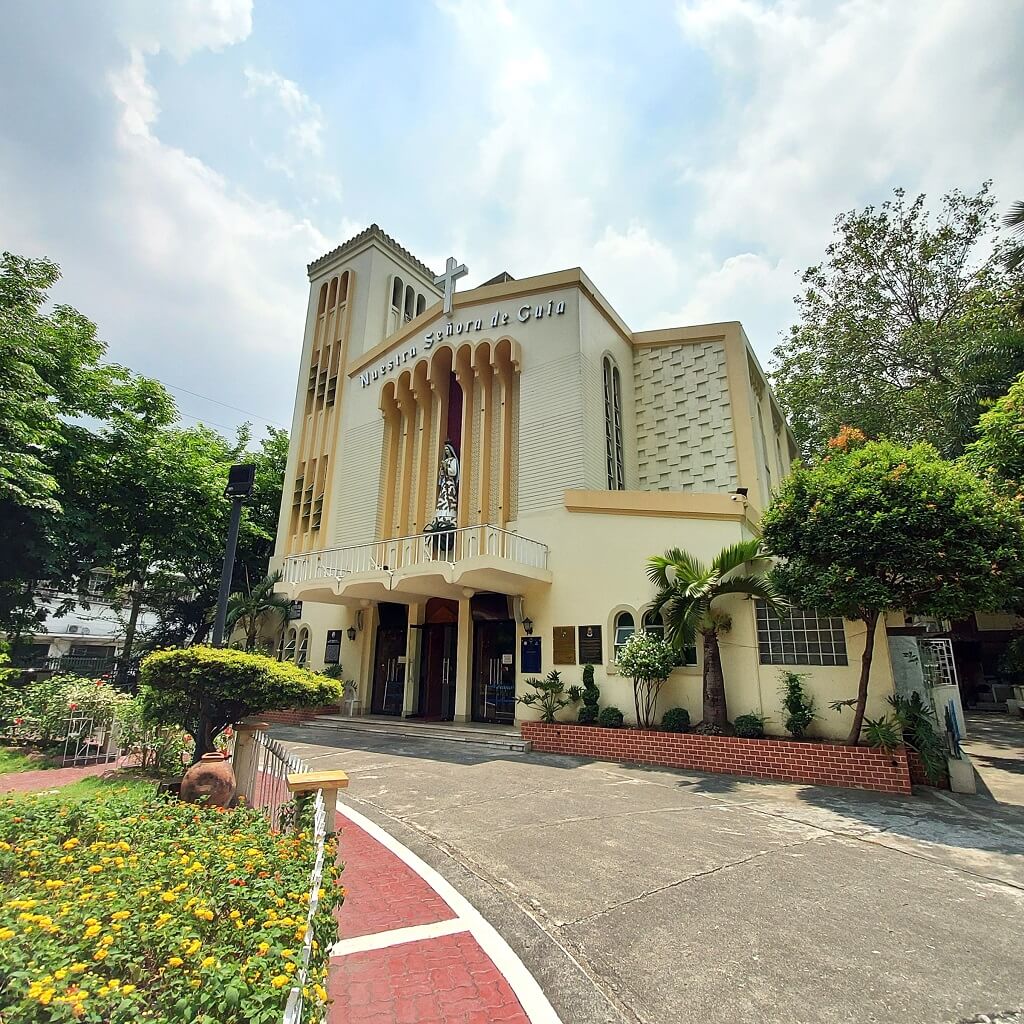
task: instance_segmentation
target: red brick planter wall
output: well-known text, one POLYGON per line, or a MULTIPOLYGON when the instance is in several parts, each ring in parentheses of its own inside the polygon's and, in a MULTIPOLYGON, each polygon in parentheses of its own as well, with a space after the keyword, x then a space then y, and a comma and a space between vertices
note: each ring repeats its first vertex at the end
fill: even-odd
POLYGON ((907 752, 910 775, 913 785, 931 786, 934 788, 949 789, 949 781, 946 777, 937 784, 933 783, 929 780, 923 764, 918 753, 913 750, 908 750, 907 752))
POLYGON ((521 722, 521 735, 538 751, 763 778, 904 794, 911 794, 911 778, 906 753, 902 750, 890 756, 867 748, 821 743, 806 743, 770 738, 759 740, 626 729, 605 729, 599 727, 521 722))
POLYGON ((323 714, 335 714, 339 712, 340 705, 325 705, 316 707, 265 712, 252 716, 253 720, 265 721, 272 724, 295 724, 312 719, 323 714))

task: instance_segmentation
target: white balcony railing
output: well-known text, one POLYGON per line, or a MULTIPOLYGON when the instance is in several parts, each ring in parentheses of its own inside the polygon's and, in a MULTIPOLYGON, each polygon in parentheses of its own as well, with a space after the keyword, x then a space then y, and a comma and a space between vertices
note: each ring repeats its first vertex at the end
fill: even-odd
POLYGON ((341 578, 358 573, 399 571, 441 562, 454 565, 464 560, 482 555, 492 556, 535 569, 547 569, 548 546, 494 526, 482 525, 462 528, 435 534, 421 534, 379 541, 369 544, 332 548, 286 557, 283 569, 283 583, 295 583, 327 577, 341 578))

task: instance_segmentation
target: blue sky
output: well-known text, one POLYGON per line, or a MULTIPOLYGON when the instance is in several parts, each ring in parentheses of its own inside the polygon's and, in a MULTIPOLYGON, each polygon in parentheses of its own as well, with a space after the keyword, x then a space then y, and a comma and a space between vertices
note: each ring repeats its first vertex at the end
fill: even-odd
MULTIPOLYGON (((7 7, 0 49, 0 246, 61 262, 66 277, 57 295, 95 319, 115 361, 279 423, 289 423, 306 297, 305 264, 374 220, 432 267, 454 253, 471 268, 466 287, 506 269, 518 277, 580 264, 636 329, 727 319, 742 319, 763 363, 791 319, 798 271, 821 258, 836 212, 882 200, 894 184, 937 196, 950 188, 974 189, 989 176, 1002 206, 1024 195, 1023 0, 647 0, 627 5, 596 0, 451 0, 400 2, 200 0, 46 0, 7 7)), ((246 416, 179 391, 182 412, 230 428, 246 416)))

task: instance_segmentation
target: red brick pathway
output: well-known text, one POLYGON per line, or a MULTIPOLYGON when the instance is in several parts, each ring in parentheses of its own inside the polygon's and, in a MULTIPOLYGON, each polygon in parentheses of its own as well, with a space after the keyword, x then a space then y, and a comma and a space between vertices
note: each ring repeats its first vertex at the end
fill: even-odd
MULTIPOLYGON (((337 814, 341 858, 345 864, 342 880, 348 894, 339 916, 340 940, 329 965, 328 991, 332 1001, 327 1024, 557 1024, 558 1018, 542 998, 543 1010, 531 1020, 507 977, 480 943, 487 926, 459 895, 448 896, 466 907, 462 918, 418 871, 369 832, 342 814, 337 814)), ((508 950, 521 985, 524 968, 508 950)), ((513 965, 502 959, 507 970, 513 965)))
POLYGON ((78 768, 69 768, 45 769, 0 775, 0 792, 34 792, 46 790, 73 783, 87 777, 100 775, 117 770, 116 764, 102 764, 78 768))

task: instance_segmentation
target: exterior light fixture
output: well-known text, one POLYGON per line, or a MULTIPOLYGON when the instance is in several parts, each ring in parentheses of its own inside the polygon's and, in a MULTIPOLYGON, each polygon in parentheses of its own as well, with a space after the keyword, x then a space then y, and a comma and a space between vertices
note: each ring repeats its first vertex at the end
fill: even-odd
POLYGON ((522 623, 523 629, 526 635, 533 635, 533 620, 528 616, 523 618, 522 623))
POLYGON ((737 487, 730 495, 731 501, 746 501, 748 494, 748 487, 737 487))
POLYGON ((357 631, 355 627, 350 625, 346 632, 347 636, 350 641, 354 641, 356 639, 357 631))

